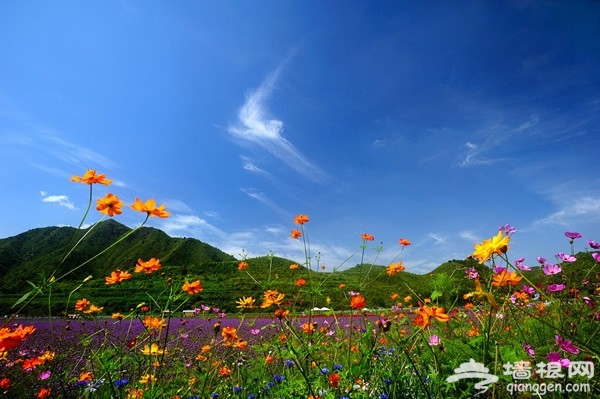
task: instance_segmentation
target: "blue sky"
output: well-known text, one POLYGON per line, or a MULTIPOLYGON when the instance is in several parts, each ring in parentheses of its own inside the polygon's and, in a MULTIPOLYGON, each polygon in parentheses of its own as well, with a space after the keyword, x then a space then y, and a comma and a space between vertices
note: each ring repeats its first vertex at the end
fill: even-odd
MULTIPOLYGON (((496 234, 498 226, 509 223, 520 230, 511 240, 510 259, 524 257, 531 266, 539 255, 553 260, 554 253, 570 251, 564 231, 577 231, 584 235, 575 249, 583 250, 587 239, 600 240, 600 2, 536 1, 386 2, 356 1, 216 1, 0 2, 0 176, 2 181, 0 237, 8 237, 36 227, 78 224, 88 198, 87 187, 68 180, 92 168, 116 180, 109 188, 96 187, 96 197, 112 191, 129 205, 136 196, 165 203, 172 217, 148 223, 174 236, 194 237, 239 257, 243 249, 250 257, 272 253, 302 261, 302 245, 289 237, 295 214, 308 214, 312 220, 306 225, 312 250, 329 269, 359 263, 360 235, 365 232, 375 235, 374 245, 367 250, 365 261, 375 261, 374 246, 384 243, 376 263, 387 264, 399 254, 398 238, 408 238, 414 243, 399 256, 410 272, 423 273, 450 259, 464 259, 472 252, 474 243, 496 234)), ((128 210, 116 220, 133 227, 142 220, 141 214, 128 210)))

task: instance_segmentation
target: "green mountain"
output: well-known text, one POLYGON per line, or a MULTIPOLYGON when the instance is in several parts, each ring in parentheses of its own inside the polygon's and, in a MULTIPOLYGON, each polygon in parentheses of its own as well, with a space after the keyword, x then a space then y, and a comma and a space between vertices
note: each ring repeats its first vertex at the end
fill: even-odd
MULTIPOLYGON (((448 261, 425 275, 402 272, 388 277, 385 266, 361 264, 342 271, 330 272, 302 266, 294 270, 290 269, 290 264, 302 262, 270 256, 247 259, 247 270, 238 271, 238 259, 194 238, 174 238, 155 228, 142 227, 132 233, 131 229, 113 220, 109 220, 98 224, 91 229, 77 230, 71 227, 50 227, 34 229, 18 235, 0 240, 0 314, 14 313, 12 305, 35 285, 40 288, 40 292, 21 312, 33 315, 47 315, 49 309, 55 314, 72 313, 75 300, 85 297, 98 306, 104 306, 104 314, 115 312, 125 313, 143 303, 149 304, 156 311, 166 299, 169 292, 180 292, 184 281, 201 280, 203 291, 184 304, 170 304, 174 307, 194 308, 203 304, 218 307, 228 312, 236 311, 236 300, 243 296, 256 298, 258 305, 263 292, 268 289, 276 289, 286 294, 286 304, 299 311, 315 307, 327 307, 342 310, 348 309, 349 291, 358 291, 367 298, 369 309, 388 308, 400 302, 416 305, 418 298, 431 298, 439 304, 447 307, 463 303, 463 295, 473 290, 473 282, 465 278, 466 267, 474 267, 484 276, 490 276, 491 270, 471 259, 448 261), (139 258, 146 260, 157 257, 163 266, 158 272, 148 275, 133 272, 139 258), (105 277, 117 268, 134 274, 133 278, 115 285, 105 285, 105 277), (59 279, 49 289, 42 284, 51 276, 59 279), (126 234, 131 234, 112 248, 111 244, 126 234), (73 252, 68 253, 66 248, 74 248, 73 252), (409 295, 413 300, 403 301, 409 295), (83 283, 87 276, 93 277, 83 283)), ((563 264, 564 274, 559 278, 573 281, 598 280, 597 263, 589 253, 579 253, 577 263, 563 264)), ((526 275, 532 284, 544 284, 552 280, 537 268, 526 275)))

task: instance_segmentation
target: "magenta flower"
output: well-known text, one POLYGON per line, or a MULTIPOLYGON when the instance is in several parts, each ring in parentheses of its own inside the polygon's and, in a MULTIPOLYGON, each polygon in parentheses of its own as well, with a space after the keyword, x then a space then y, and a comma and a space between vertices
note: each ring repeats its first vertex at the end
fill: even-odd
POLYGON ((600 243, 596 242, 592 240, 588 240, 588 245, 593 249, 600 249, 600 243))
POLYGON ((532 346, 529 344, 525 342, 523 342, 522 345, 524 351, 530 356, 534 356, 535 354, 535 352, 532 346))
POLYGON ((561 272, 562 271, 561 267, 557 265, 547 264, 542 267, 542 269, 543 273, 547 275, 555 275, 561 272))
POLYGON ((440 344, 441 342, 441 340, 438 335, 431 335, 429 339, 429 345, 434 346, 436 346, 440 344))
POLYGON ((48 379, 51 375, 51 371, 47 370, 39 374, 38 378, 40 379, 38 380, 43 380, 48 379))
POLYGON ((499 227, 499 231, 503 232, 506 236, 509 236, 517 232, 517 229, 509 224, 507 224, 499 227))
POLYGON ((530 271, 532 270, 531 267, 524 265, 523 263, 525 260, 525 258, 519 258, 514 262, 516 267, 520 270, 523 271, 530 271))
POLYGON ((560 363, 562 368, 566 368, 570 365, 570 360, 565 358, 561 358, 559 353, 557 352, 549 352, 546 357, 549 362, 558 363, 560 363))
POLYGON ((571 263, 576 261, 577 260, 575 256, 571 255, 567 255, 564 253, 562 252, 560 252, 555 255, 558 259, 563 261, 564 262, 571 263))
POLYGON ((593 309, 596 307, 596 304, 594 300, 593 299, 586 296, 582 298, 586 305, 593 309))
POLYGON ((527 285, 523 285, 522 288, 523 292, 528 293, 526 294, 533 295, 535 293, 535 289, 532 287, 527 285))
POLYGON ((542 265, 546 264, 547 260, 545 258, 541 257, 537 257, 538 264, 539 262, 542 265))
POLYGON ((598 252, 594 252, 593 254, 592 252, 592 257, 598 262, 600 262, 600 253, 598 252))
POLYGON ((494 273, 496 274, 500 274, 507 270, 506 268, 499 266, 494 266, 494 273))
POLYGON ((583 236, 580 233, 576 232, 565 232, 565 236, 572 240, 575 239, 581 238, 583 236))
POLYGON ((479 275, 477 271, 472 267, 468 267, 465 271, 468 279, 473 280, 471 279, 475 279, 480 276, 479 275))
POLYGON ((573 354, 577 354, 579 353, 579 349, 573 345, 571 341, 567 339, 563 339, 560 335, 555 335, 555 338, 559 346, 563 351, 568 352, 573 354))
POLYGON ((565 284, 561 284, 553 283, 552 284, 548 284, 546 288, 547 288, 548 291, 553 292, 558 292, 562 291, 566 288, 565 284))

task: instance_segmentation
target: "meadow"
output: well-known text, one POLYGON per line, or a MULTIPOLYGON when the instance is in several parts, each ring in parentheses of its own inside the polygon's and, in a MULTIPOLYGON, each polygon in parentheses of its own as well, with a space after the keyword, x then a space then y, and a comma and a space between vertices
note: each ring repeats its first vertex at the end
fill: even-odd
MULTIPOLYGON (((514 227, 503 225, 488 239, 475 244, 470 262, 455 264, 452 272, 469 289, 450 298, 441 284, 426 294, 409 289, 409 295, 399 295, 400 288, 385 293, 390 302, 373 301, 373 263, 365 260, 365 250, 375 248, 373 235, 365 233, 360 237, 360 271, 365 275, 350 286, 340 280, 335 289, 328 284, 338 271, 316 273, 321 266, 311 251, 309 237, 310 217, 300 214, 290 224, 290 240, 297 240, 304 250, 305 258, 286 267, 294 283, 282 285, 269 273, 254 273, 252 259, 237 260, 234 272, 255 284, 247 293, 248 284, 237 287, 238 298, 229 303, 203 302, 203 275, 172 273, 150 254, 139 253, 138 262, 126 270, 115 269, 102 278, 106 289, 117 290, 127 287, 145 287, 138 282, 153 280, 153 292, 146 292, 146 300, 122 309, 112 309, 84 289, 89 277, 74 283, 68 278, 117 245, 122 245, 152 217, 169 218, 167 206, 136 198, 128 209, 141 213, 143 221, 96 254, 66 269, 65 265, 78 246, 84 245, 99 220, 83 234, 74 234, 60 261, 13 302, 11 315, 6 316, 0 332, 0 395, 9 398, 316 398, 328 399, 355 398, 594 398, 600 396, 600 383, 595 371, 600 352, 600 313, 597 304, 600 293, 600 243, 575 232, 565 232, 565 248, 556 248, 556 259, 536 259, 533 267, 510 253, 510 240, 519 238, 514 227), (48 315, 27 318, 15 316, 42 297, 48 305, 48 315), (70 284, 68 295, 53 297, 53 288, 70 284), (61 315, 51 311, 56 306, 67 310, 61 315)), ((110 185, 111 180, 91 169, 71 180, 89 187, 90 201, 76 232, 81 232, 94 204, 93 189, 95 184, 110 185)), ((95 200, 95 210, 107 218, 118 217, 124 210, 124 202, 112 193, 95 200)), ((388 279, 405 272, 401 254, 412 244, 408 238, 398 240, 398 254, 384 269, 388 279)))

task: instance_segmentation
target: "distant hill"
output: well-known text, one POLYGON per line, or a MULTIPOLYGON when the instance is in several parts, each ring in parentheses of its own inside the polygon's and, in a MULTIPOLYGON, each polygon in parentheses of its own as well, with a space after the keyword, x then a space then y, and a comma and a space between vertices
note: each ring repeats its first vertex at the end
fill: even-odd
MULTIPOLYGON (((433 298, 438 304, 448 307, 464 303, 463 295, 473 290, 473 281, 465 279, 466 267, 475 267, 484 277, 491 275, 491 269, 471 259, 447 261, 425 275, 402 272, 388 277, 385 265, 360 264, 342 271, 310 270, 302 266, 294 270, 290 269, 290 264, 302 262, 270 256, 246 259, 249 265, 245 271, 238 270, 238 259, 194 238, 174 238, 155 228, 142 227, 110 250, 86 264, 35 298, 25 310, 29 314, 47 315, 49 301, 54 314, 69 313, 75 300, 86 297, 99 306, 105 306, 104 314, 129 311, 141 303, 160 303, 172 281, 179 285, 185 280, 201 280, 204 290, 185 306, 192 307, 205 304, 218 307, 228 312, 236 311, 236 300, 243 296, 253 296, 259 304, 264 289, 277 289, 286 294, 286 303, 298 310, 319 307, 328 307, 343 310, 348 309, 349 291, 358 291, 365 296, 371 309, 388 308, 398 303, 416 305, 418 298, 433 298), (133 272, 138 258, 147 259, 158 258, 163 266, 160 272, 149 275, 135 274, 133 279, 114 286, 106 286, 104 278, 117 269, 133 272), (86 277, 91 275, 92 279, 73 292, 86 277), (306 285, 298 284, 299 279, 306 279, 306 285)), ((11 305, 32 288, 27 281, 38 284, 50 275, 60 276, 85 262, 132 230, 112 219, 97 224, 92 230, 78 230, 71 227, 49 227, 34 229, 12 237, 0 239, 0 314, 12 313, 11 305), (62 264, 66 249, 87 234, 62 264)), ((589 253, 579 253, 577 262, 563 265, 564 273, 559 277, 571 281, 599 281, 598 264, 589 253)), ((537 267, 526 275, 532 284, 543 284, 550 280, 537 267)))

